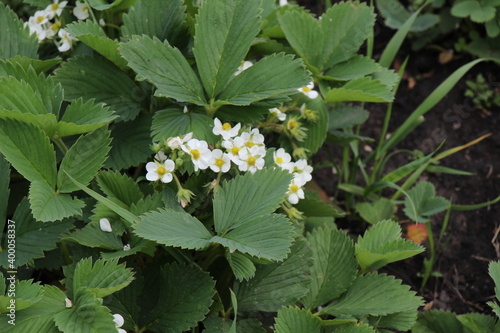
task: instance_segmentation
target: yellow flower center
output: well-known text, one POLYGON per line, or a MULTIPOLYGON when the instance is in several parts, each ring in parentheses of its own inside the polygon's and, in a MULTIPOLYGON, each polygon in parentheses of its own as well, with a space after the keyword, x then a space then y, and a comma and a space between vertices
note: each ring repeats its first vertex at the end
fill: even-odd
POLYGON ((163 166, 159 166, 156 171, 158 174, 158 175, 162 176, 166 174, 167 172, 166 168, 163 166))
POLYGON ((294 184, 290 186, 290 190, 293 194, 294 193, 298 192, 299 188, 299 186, 298 186, 294 184))
POLYGON ((51 29, 55 32, 57 32, 59 29, 61 24, 56 22, 57 23, 52 24, 51 29))
POLYGON ((224 131, 228 131, 231 130, 232 126, 228 123, 224 123, 222 126, 222 128, 224 131))
POLYGON ((221 167, 224 165, 224 160, 221 158, 216 158, 215 163, 216 166, 221 167))
POLYGON ((54 11, 55 11, 59 8, 59 4, 58 3, 54 3, 51 5, 51 9, 54 11))
POLYGON ((294 120, 292 120, 288 122, 288 128, 291 130, 297 127, 297 122, 294 120))
POLYGON ((238 155, 238 154, 240 150, 240 148, 235 146, 234 145, 231 149, 231 153, 234 155, 238 155))
POLYGON ((308 87, 304 87, 303 86, 302 91, 306 93, 311 91, 312 90, 308 87))
POLYGON ((44 22, 42 21, 46 18, 43 16, 38 16, 37 19, 37 23, 39 23, 44 22))
POLYGON ((282 164, 284 162, 282 157, 277 157, 276 160, 277 165, 278 164, 282 164))
POLYGON ((254 166, 255 164, 257 159, 255 157, 251 156, 247 159, 247 163, 251 166, 254 166))
POLYGON ((249 149, 250 148, 255 145, 255 143, 251 141, 247 141, 245 144, 245 147, 246 145, 249 149))
POLYGON ((200 158, 201 154, 197 149, 191 149, 190 152, 194 160, 198 160, 200 158))

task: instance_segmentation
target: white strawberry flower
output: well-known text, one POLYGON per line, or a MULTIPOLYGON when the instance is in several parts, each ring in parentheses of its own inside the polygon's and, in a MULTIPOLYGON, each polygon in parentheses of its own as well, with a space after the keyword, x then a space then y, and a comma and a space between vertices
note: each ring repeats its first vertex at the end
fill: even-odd
POLYGON ((162 163, 163 162, 168 159, 168 157, 163 150, 160 150, 155 154, 154 158, 155 160, 162 163))
POLYGON ((236 76, 240 74, 244 71, 254 65, 253 64, 253 63, 249 61, 243 61, 234 74, 234 76, 236 76))
POLYGON ((69 51, 72 45, 72 41, 77 40, 72 36, 64 29, 60 29, 58 33, 58 35, 61 39, 61 40, 58 44, 58 49, 60 52, 64 52, 69 51))
POLYGON ((300 159, 292 164, 292 166, 291 170, 294 175, 295 178, 298 179, 304 184, 311 180, 312 179, 312 175, 311 174, 313 170, 312 166, 307 165, 307 160, 303 159, 300 159))
POLYGON ((190 155, 194 166, 194 170, 198 171, 199 169, 204 170, 208 168, 210 164, 211 152, 206 141, 194 139, 192 139, 180 148, 190 155))
POLYGON ((125 331, 126 330, 119 328, 123 326, 124 322, 124 318, 119 314, 114 314, 113 316, 113 320, 115 323, 116 328, 118 333, 128 333, 125 331))
POLYGON ((279 166, 281 169, 290 171, 293 166, 291 160, 291 155, 286 152, 283 148, 279 148, 278 150, 274 152, 273 156, 275 164, 279 166))
POLYGON ((108 219, 106 218, 101 218, 99 222, 100 228, 102 231, 107 232, 112 232, 112 228, 110 223, 108 219))
POLYGON ((43 10, 38 10, 40 11, 36 11, 32 17, 30 17, 29 22, 33 24, 44 25, 42 24, 48 23, 50 19, 49 15, 50 15, 47 11, 43 10))
POLYGON ((286 119, 286 114, 282 112, 281 112, 279 108, 271 108, 273 109, 269 109, 269 111, 270 113, 275 115, 280 121, 285 121, 286 119))
POLYGON ((222 145, 226 150, 226 151, 229 155, 230 159, 236 164, 238 164, 239 160, 239 151, 243 148, 245 147, 245 141, 240 137, 235 137, 235 138, 223 141, 222 145))
POLYGON ((260 135, 258 128, 255 128, 250 131, 252 132, 243 132, 240 136, 244 141, 246 143, 244 143, 246 147, 251 148, 255 145, 260 146, 264 146, 264 137, 261 133, 260 135))
POLYGON ((287 200, 292 204, 297 204, 299 200, 300 199, 304 199, 304 192, 302 188, 302 186, 306 183, 303 183, 300 179, 296 178, 294 178, 290 184, 289 186, 289 190, 287 194, 287 200))
POLYGON ((299 88, 298 91, 302 93, 311 99, 313 99, 317 98, 319 94, 318 93, 317 91, 313 90, 314 86, 314 82, 310 82, 307 86, 299 88))
POLYGON ((163 162, 148 162, 146 165, 147 174, 146 175, 146 179, 150 181, 155 181, 159 180, 164 183, 168 183, 172 181, 173 178, 172 173, 175 169, 175 164, 173 160, 168 159, 163 162))
POLYGON ((224 140, 228 140, 233 137, 237 136, 241 127, 241 125, 239 122, 236 126, 232 127, 231 124, 227 123, 227 122, 223 124, 222 123, 218 118, 215 118, 214 121, 213 133, 216 135, 220 135, 222 136, 224 140))
POLYGON ((50 19, 54 18, 56 16, 61 16, 62 12, 66 5, 67 5, 68 1, 65 1, 59 2, 59 0, 55 0, 52 4, 48 5, 45 10, 48 14, 50 19))
POLYGON ((282 7, 288 5, 288 1, 286 0, 279 0, 279 6, 282 7))
POLYGON ((239 156, 238 169, 241 171, 250 171, 253 175, 257 170, 261 170, 265 164, 264 155, 265 157, 265 148, 257 146, 253 146, 250 148, 244 148, 239 151, 239 156))
POLYGON ((65 300, 65 304, 66 308, 71 308, 73 305, 72 301, 68 298, 66 296, 65 300))
POLYGON ((88 5, 84 2, 76 1, 76 5, 73 11, 73 14, 80 20, 86 20, 89 16, 89 9, 88 5))
POLYGON ((193 134, 191 131, 183 136, 171 137, 167 139, 167 146, 173 150, 180 149, 181 149, 182 145, 192 139, 193 135, 193 134))
POLYGON ((131 248, 130 244, 125 244, 123 247, 123 251, 127 251, 131 250, 131 248))
POLYGON ((225 153, 223 153, 223 151, 219 149, 214 149, 212 152, 212 156, 210 164, 210 168, 215 172, 221 172, 225 173, 229 171, 231 164, 231 160, 229 154, 225 153))

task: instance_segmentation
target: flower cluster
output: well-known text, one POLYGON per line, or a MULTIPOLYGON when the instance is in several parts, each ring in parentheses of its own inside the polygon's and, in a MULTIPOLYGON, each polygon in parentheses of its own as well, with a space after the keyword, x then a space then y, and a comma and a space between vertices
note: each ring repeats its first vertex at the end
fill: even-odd
MULTIPOLYGON (((155 156, 154 161, 146 164, 146 179, 150 181, 160 181, 164 183, 169 183, 175 178, 179 186, 179 193, 186 190, 181 188, 174 171, 188 159, 193 165, 195 171, 210 169, 215 172, 220 174, 229 172, 232 166, 242 172, 249 172, 253 173, 264 168, 267 150, 264 141, 264 136, 260 133, 258 128, 249 128, 243 129, 240 123, 233 126, 228 122, 223 123, 216 117, 214 121, 213 133, 221 137, 221 141, 215 147, 210 147, 206 141, 193 138, 193 134, 189 133, 183 136, 173 137, 166 140, 164 146, 165 150, 159 150, 155 156)), ((286 153, 284 149, 280 148, 274 154, 274 161, 276 166, 293 174, 294 178, 290 185, 287 200, 292 204, 296 204, 299 200, 304 198, 304 193, 302 188, 311 178, 312 167, 303 159, 293 162, 290 154, 286 153)), ((183 200, 186 205, 189 201, 190 195, 183 194, 183 200)))
MULTIPOLYGON (((71 49, 73 43, 76 39, 68 33, 65 29, 61 28, 62 24, 61 16, 69 1, 63 1, 55 0, 52 4, 48 5, 45 9, 36 11, 25 24, 29 29, 31 34, 35 34, 37 37, 39 42, 46 40, 54 40, 57 47, 60 52, 65 52, 71 49)), ((72 12, 78 20, 86 20, 89 16, 89 8, 85 2, 76 1, 76 5, 72 12)))

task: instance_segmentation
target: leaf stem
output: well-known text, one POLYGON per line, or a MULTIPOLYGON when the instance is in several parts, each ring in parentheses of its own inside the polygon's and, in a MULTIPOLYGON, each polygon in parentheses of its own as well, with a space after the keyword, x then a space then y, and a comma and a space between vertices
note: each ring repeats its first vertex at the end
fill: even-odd
POLYGON ((57 135, 56 135, 52 137, 52 139, 56 145, 57 145, 64 155, 68 152, 68 148, 67 147, 63 141, 62 138, 57 135))

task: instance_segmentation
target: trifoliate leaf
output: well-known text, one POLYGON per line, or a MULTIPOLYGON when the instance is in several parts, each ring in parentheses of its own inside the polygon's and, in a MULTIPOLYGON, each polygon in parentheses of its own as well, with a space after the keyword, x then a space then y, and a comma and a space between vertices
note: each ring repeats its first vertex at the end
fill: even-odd
POLYGON ((255 220, 264 215, 270 214, 276 210, 287 192, 292 177, 288 172, 276 169, 257 170, 254 174, 248 173, 236 177, 228 182, 222 184, 222 188, 217 191, 214 197, 214 218, 215 228, 218 233, 222 234, 231 229, 233 229, 251 220, 255 220))
POLYGON ((24 123, 18 120, 10 119, 0 119, 0 140, 2 143, 0 146, 0 151, 18 172, 31 182, 36 181, 41 181, 46 183, 52 187, 55 187, 56 181, 56 154, 53 147, 48 138, 42 130, 30 124, 24 123))
POLYGON ((464 332, 463 326, 457 318, 455 313, 438 310, 431 310, 425 312, 420 315, 416 323, 412 329, 412 333, 444 333, 455 332, 460 333, 464 332))
POLYGON ((340 88, 331 89, 326 95, 324 100, 328 103, 343 102, 348 101, 371 102, 391 102, 394 97, 394 93, 389 86, 378 80, 374 80, 369 77, 362 77, 347 82, 345 85, 340 88))
POLYGON ((274 105, 278 105, 280 100, 287 100, 289 96, 297 93, 297 89, 307 85, 311 80, 300 59, 293 59, 292 55, 278 54, 274 54, 260 60, 251 67, 235 77, 222 92, 218 98, 223 104, 241 105, 247 105, 268 99, 275 98, 278 102, 274 105))
POLYGON ((332 79, 341 81, 345 81, 350 80, 368 75, 382 70, 382 66, 377 63, 372 59, 365 56, 357 55, 345 61, 337 64, 332 67, 325 75, 325 79, 332 79))
MULTIPOLYGON (((205 0, 198 11, 193 52, 195 56, 203 87, 212 101, 226 86, 244 59, 249 50, 252 43, 260 28, 259 15, 259 1, 253 0, 239 0, 229 1, 205 0)), ((247 80, 250 84, 254 82, 247 80)))
POLYGON ((93 222, 88 224, 83 228, 79 229, 64 237, 64 240, 71 241, 75 242, 88 247, 96 247, 111 250, 122 250, 123 246, 121 239, 113 232, 106 232, 102 231, 98 223, 93 222))
POLYGON ((304 309, 299 308, 294 306, 286 307, 279 310, 277 316, 275 320, 275 333, 293 333, 300 332, 317 333, 321 332, 321 319, 310 312, 304 309))
POLYGON ((144 322, 146 327, 152 331, 161 332, 180 332, 185 331, 194 326, 204 319, 212 302, 212 298, 215 293, 215 281, 206 273, 192 266, 185 266, 174 263, 163 266, 159 277, 157 283, 154 287, 158 296, 158 300, 156 305, 150 313, 146 314, 144 322))
POLYGON ((339 129, 350 128, 356 125, 359 125, 363 123, 368 119, 369 113, 364 109, 359 106, 345 105, 339 105, 329 111, 329 124, 328 128, 330 132, 332 130, 339 129))
POLYGON ((171 46, 165 41, 164 43, 155 37, 154 39, 146 36, 139 37, 135 35, 130 42, 121 45, 121 55, 128 61, 129 65, 137 74, 136 80, 147 80, 155 85, 157 89, 154 95, 167 97, 175 99, 179 101, 193 103, 199 105, 206 105, 206 102, 203 89, 199 80, 192 68, 179 50, 171 46))
POLYGON ((424 251, 424 248, 415 242, 404 240, 401 236, 401 227, 395 222, 390 220, 386 220, 375 224, 359 238, 356 244, 356 257, 363 271, 375 270, 381 268, 389 263, 405 259, 416 255, 424 251))
POLYGON ((357 272, 357 263, 354 256, 354 245, 347 235, 342 231, 329 228, 320 228, 307 235, 307 241, 312 250, 313 266, 311 274, 312 278, 308 293, 301 301, 307 308, 311 309, 327 303, 346 291, 354 279, 357 272))
POLYGON ((106 130, 100 129, 88 134, 80 136, 74 145, 68 151, 64 157, 59 168, 57 184, 60 193, 69 193, 79 189, 68 177, 69 174, 76 180, 86 186, 94 177, 105 161, 110 148, 111 139, 109 137, 110 132, 106 130))
POLYGON ((361 202, 355 205, 355 209, 365 221, 371 224, 375 224, 381 221, 386 220, 392 218, 396 208, 393 202, 386 198, 381 198, 372 203, 366 202, 361 202))
POLYGON ((291 252, 284 261, 265 265, 259 265, 254 277, 248 281, 239 282, 235 282, 235 291, 238 301, 238 306, 241 311, 259 311, 274 312, 279 310, 283 306, 294 303, 300 299, 307 292, 311 277, 311 268, 312 264, 310 248, 304 240, 297 239, 295 243, 291 248, 291 252))
POLYGON ((117 259, 108 260, 98 259, 93 263, 91 258, 87 258, 81 260, 77 263, 73 273, 71 286, 73 291, 73 296, 77 299, 88 291, 94 294, 99 298, 102 298, 124 288, 132 282, 133 278, 133 272, 123 264, 119 264, 117 259))
POLYGON ((29 28, 24 26, 24 22, 18 18, 15 12, 3 3, 0 3, 0 22, 3 22, 4 26, 0 33, 0 59, 8 59, 19 55, 34 59, 38 58, 37 54, 38 46, 38 39, 35 34, 30 34, 29 28))
POLYGON ((86 333, 115 332, 113 331, 117 330, 112 316, 108 308, 102 305, 102 300, 90 291, 84 290, 74 302, 73 307, 65 309, 54 316, 54 320, 57 327, 63 332, 86 333))
POLYGON ((186 212, 179 212, 167 209, 144 214, 139 222, 133 226, 136 234, 141 237, 164 245, 192 249, 201 249, 209 245, 212 235, 200 221, 186 212))
MULTIPOLYGON (((33 259, 41 258, 45 256, 44 251, 49 251, 56 248, 56 243, 60 241, 60 235, 72 227, 72 223, 66 221, 62 222, 46 223, 38 222, 33 219, 27 198, 23 198, 18 205, 11 220, 14 221, 16 239, 15 248, 16 250, 15 263, 12 261, 13 267, 18 267, 33 261, 33 259)), ((0 252, 0 266, 5 268, 9 267, 10 261, 8 261, 8 251, 0 252)), ((2 248, 8 250, 8 239, 6 236, 2 248)))
POLYGON ((126 68, 127 64, 126 60, 121 57, 119 51, 118 53, 119 42, 108 38, 102 28, 92 20, 87 20, 85 21, 76 21, 66 26, 65 29, 74 37, 78 39, 122 69, 126 68))
POLYGON ((436 196, 434 185, 428 182, 420 182, 408 191, 408 196, 405 200, 405 205, 404 212, 408 217, 416 222, 423 222, 428 221, 429 217, 445 210, 449 208, 450 203, 446 198, 436 196))
POLYGON ((415 324, 419 313, 417 308, 409 310, 383 316, 369 317, 369 321, 371 325, 378 327, 391 328, 400 331, 407 331, 411 329, 415 324))
POLYGON ((181 0, 170 1, 156 0, 138 0, 123 17, 123 24, 121 31, 123 37, 130 39, 132 35, 146 35, 152 38, 156 37, 162 41, 167 40, 170 44, 174 45, 178 36, 184 28, 184 21, 186 17, 186 10, 185 6, 181 0))
MULTIPOLYGON (((109 111, 114 111, 120 120, 127 121, 135 118, 140 112, 147 97, 146 92, 139 86, 124 72, 117 67, 111 62, 102 57, 96 56, 85 56, 81 57, 72 57, 59 68, 55 71, 55 80, 64 86, 65 98, 71 101, 81 98, 86 102, 94 98, 96 103, 102 103, 109 107, 109 111)), ((93 115, 103 118, 105 114, 101 108, 101 112, 93 115)), ((67 121, 72 121, 70 120, 61 119, 67 121)))
MULTIPOLYGON (((395 0, 377 0, 376 4, 379 11, 384 18, 385 19, 384 24, 393 29, 398 29, 402 27, 406 21, 410 18, 411 14, 399 1, 395 0)), ((411 27, 410 31, 415 32, 424 31, 429 29, 435 25, 439 23, 439 16, 432 14, 427 13, 423 14, 420 14, 415 20, 411 27)))
POLYGON ((464 327, 472 332, 495 332, 496 320, 493 316, 488 315, 479 313, 469 313, 465 314, 457 315, 457 319, 461 322, 464 327))
POLYGON ((370 273, 356 278, 347 291, 338 299, 319 312, 341 317, 353 317, 359 319, 368 314, 373 315, 385 315, 415 309, 423 304, 421 297, 415 296, 415 292, 409 290, 409 287, 401 284, 402 281, 390 276, 384 274, 370 273))
POLYGON ((34 218, 39 221, 46 222, 61 220, 64 218, 82 214, 81 210, 84 205, 84 202, 78 199, 72 197, 68 194, 62 194, 57 192, 46 183, 39 181, 35 181, 31 183, 29 194, 31 208, 34 218))

